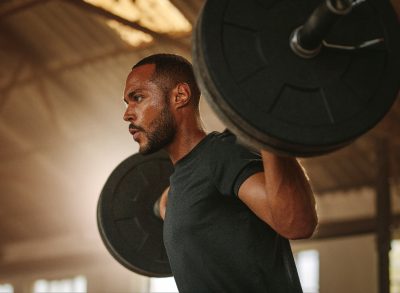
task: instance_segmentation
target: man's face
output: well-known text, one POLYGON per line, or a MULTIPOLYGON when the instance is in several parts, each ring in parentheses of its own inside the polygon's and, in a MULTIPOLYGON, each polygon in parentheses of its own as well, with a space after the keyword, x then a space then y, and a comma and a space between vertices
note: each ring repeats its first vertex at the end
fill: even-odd
POLYGON ((171 143, 175 135, 176 125, 174 118, 169 108, 169 98, 155 82, 151 80, 155 68, 155 64, 148 64, 134 68, 128 76, 126 83, 124 94, 124 100, 127 106, 123 119, 130 123, 129 128, 130 133, 133 135, 133 139, 139 143, 139 152, 142 154, 149 154, 159 150, 171 143))

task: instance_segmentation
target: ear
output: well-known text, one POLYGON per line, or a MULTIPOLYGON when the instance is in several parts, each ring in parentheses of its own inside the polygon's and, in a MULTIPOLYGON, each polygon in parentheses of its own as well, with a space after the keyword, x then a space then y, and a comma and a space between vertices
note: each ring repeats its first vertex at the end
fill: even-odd
POLYGON ((178 83, 175 88, 174 88, 172 93, 173 95, 173 104, 174 104, 176 108, 179 108, 187 106, 190 102, 191 98, 191 91, 189 85, 186 83, 178 83))

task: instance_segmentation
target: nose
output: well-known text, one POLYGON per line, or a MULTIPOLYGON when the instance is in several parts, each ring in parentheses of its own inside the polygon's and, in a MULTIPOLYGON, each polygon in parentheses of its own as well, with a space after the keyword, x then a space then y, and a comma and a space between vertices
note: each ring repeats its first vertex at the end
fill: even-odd
POLYGON ((134 112, 133 106, 128 104, 125 111, 123 116, 123 120, 127 121, 128 122, 134 121, 136 118, 136 116, 134 112))

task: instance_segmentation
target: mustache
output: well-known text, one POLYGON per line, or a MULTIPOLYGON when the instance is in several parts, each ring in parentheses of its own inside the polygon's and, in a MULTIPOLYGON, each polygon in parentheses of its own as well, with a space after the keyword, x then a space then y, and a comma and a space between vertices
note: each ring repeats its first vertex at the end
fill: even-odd
POLYGON ((133 130, 144 131, 144 129, 142 127, 135 125, 131 123, 130 125, 129 123, 129 130, 133 130))

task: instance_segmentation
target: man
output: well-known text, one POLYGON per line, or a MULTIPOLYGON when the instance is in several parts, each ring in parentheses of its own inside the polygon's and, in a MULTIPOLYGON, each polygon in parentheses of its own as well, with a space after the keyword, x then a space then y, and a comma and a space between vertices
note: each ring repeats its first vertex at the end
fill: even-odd
POLYGON ((228 132, 206 134, 201 125, 199 107, 200 92, 194 78, 191 64, 182 57, 169 54, 157 54, 145 58, 135 65, 128 76, 124 93, 124 101, 128 105, 123 119, 129 123, 129 130, 138 144, 140 153, 147 154, 163 149, 167 151, 175 167, 174 173, 170 179, 170 188, 162 194, 159 211, 164 219, 164 241, 173 274, 180 292, 301 292, 300 286, 288 240, 311 237, 317 223, 314 198, 306 177, 301 167, 294 158, 283 157, 261 150, 261 156, 248 150, 235 142, 235 137, 228 132))

